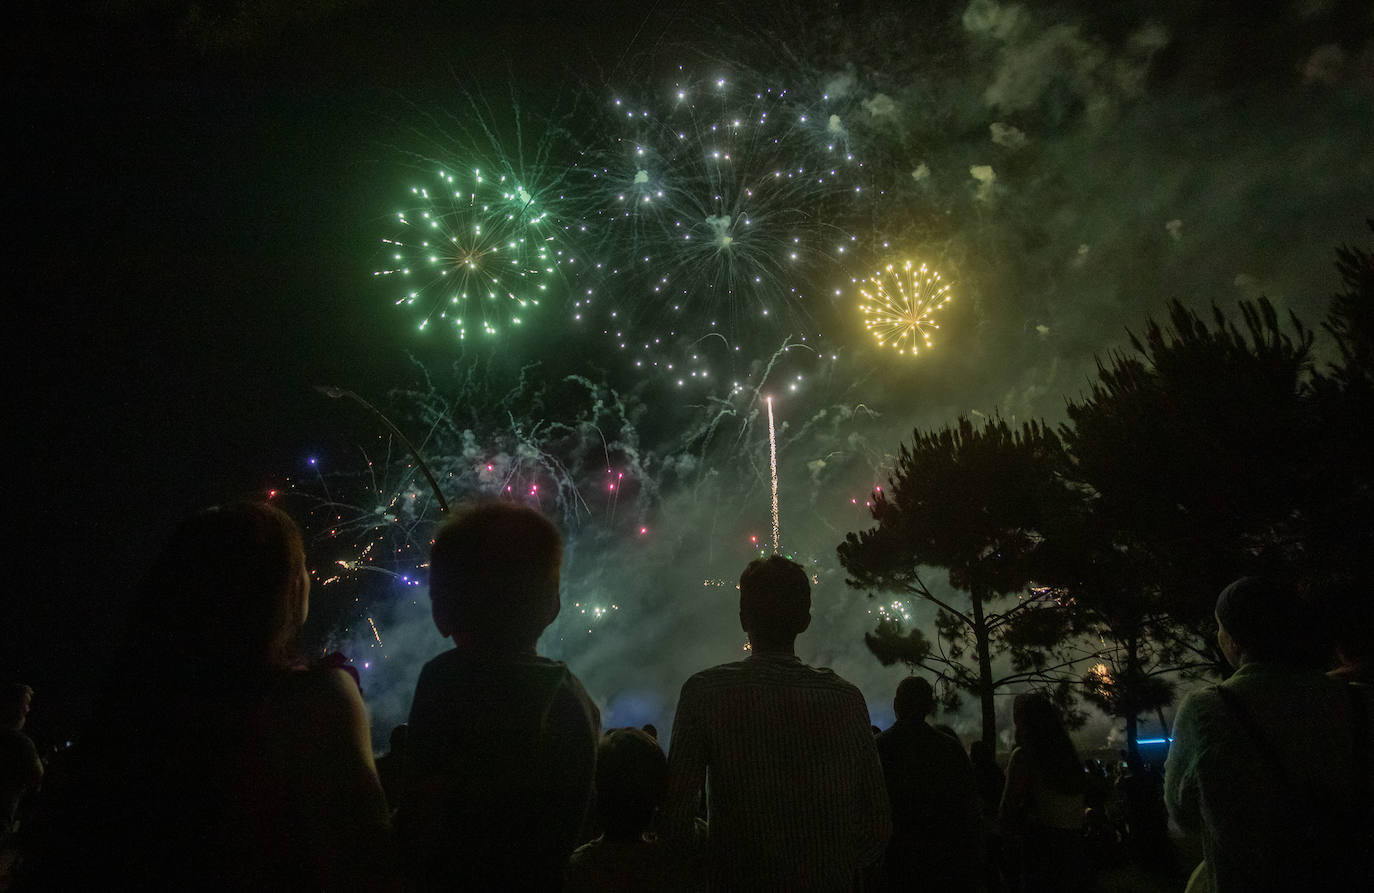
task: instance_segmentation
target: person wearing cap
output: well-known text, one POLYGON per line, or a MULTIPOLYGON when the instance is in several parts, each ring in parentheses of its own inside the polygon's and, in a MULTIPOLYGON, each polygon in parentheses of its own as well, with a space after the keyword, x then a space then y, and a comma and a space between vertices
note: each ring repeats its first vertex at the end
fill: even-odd
POLYGON ((1201 837, 1204 860, 1189 880, 1188 893, 1210 890, 1219 893, 1363 888, 1368 840, 1361 841, 1360 816, 1368 816, 1369 719, 1361 699, 1353 698, 1341 682, 1322 674, 1313 612, 1292 587, 1273 577, 1244 577, 1222 591, 1216 605, 1218 646, 1235 671, 1225 682, 1192 691, 1179 706, 1166 768, 1165 799, 1172 819, 1183 830, 1201 837))
POLYGON ((936 698, 931 684, 920 676, 908 676, 898 684, 893 702, 895 723, 876 737, 891 807, 893 832, 887 848, 885 867, 890 888, 897 890, 983 891, 984 887, 981 807, 972 766, 957 736, 950 736, 925 721, 936 710, 936 698))

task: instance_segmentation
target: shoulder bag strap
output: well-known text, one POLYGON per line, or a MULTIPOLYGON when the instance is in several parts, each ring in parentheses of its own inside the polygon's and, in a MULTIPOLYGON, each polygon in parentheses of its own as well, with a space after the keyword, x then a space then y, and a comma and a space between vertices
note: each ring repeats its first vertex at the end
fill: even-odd
POLYGON ((1275 779, 1286 789, 1292 790, 1291 780, 1274 748, 1240 698, 1234 693, 1221 686, 1214 686, 1213 689, 1240 724, 1259 751, 1261 756, 1274 772, 1275 779))

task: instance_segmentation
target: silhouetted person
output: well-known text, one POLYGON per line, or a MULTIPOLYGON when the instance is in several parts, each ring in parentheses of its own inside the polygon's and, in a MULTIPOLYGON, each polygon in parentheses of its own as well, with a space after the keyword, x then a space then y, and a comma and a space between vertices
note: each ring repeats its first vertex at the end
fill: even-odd
POLYGON ((388 814, 373 762, 367 718, 357 684, 339 668, 306 669, 297 656, 296 643, 307 612, 310 585, 299 530, 287 514, 266 504, 240 503, 203 510, 181 525, 153 566, 131 613, 129 641, 94 712, 93 722, 69 753, 68 775, 48 811, 34 857, 23 869, 23 889, 254 890, 388 890, 392 870, 388 814))
POLYGON ((406 747, 409 728, 405 722, 394 726, 389 736, 387 753, 376 759, 377 772, 391 809, 395 809, 401 795, 404 781, 404 773, 406 758, 406 747))
POLYGON ((960 745, 961 751, 963 746, 962 741, 957 731, 950 725, 946 723, 931 724, 931 728, 944 734, 960 745))
POLYGON ((557 890, 569 853, 587 837, 600 713, 566 665, 537 655, 536 640, 558 613, 562 538, 551 522, 536 511, 508 503, 487 503, 461 511, 438 531, 431 553, 429 577, 433 619, 440 633, 452 639, 455 647, 430 660, 419 675, 408 725, 406 781, 396 820, 406 869, 419 889, 557 890))
POLYGON ((892 836, 886 851, 886 869, 889 888, 896 891, 981 891, 985 886, 980 806, 972 767, 956 737, 924 721, 935 709, 935 697, 929 682, 914 675, 900 681, 894 700, 895 724, 876 738, 892 810, 892 836))
POLYGON ((26 795, 37 789, 43 777, 44 767, 33 742, 23 731, 32 698, 32 689, 25 684, 9 683, 0 686, 0 782, 0 844, 6 839, 14 828, 21 803, 26 795))
POLYGON ((1372 889, 1374 877, 1369 874, 1370 746, 1368 706, 1355 689, 1323 674, 1313 660, 1311 610, 1290 587, 1276 578, 1245 577, 1223 589, 1216 606, 1218 646, 1236 671, 1221 684, 1192 691, 1179 706, 1166 768, 1165 797, 1171 816, 1182 829, 1201 835, 1204 860, 1190 879, 1188 891, 1304 891, 1372 889))
POLYGON ((996 817, 1005 785, 1005 773, 997 763, 994 749, 982 740, 975 740, 969 744, 969 755, 985 817, 992 819, 996 817))
POLYGON ((1368 580, 1364 578, 1346 578, 1329 587, 1326 597, 1329 602, 1325 619, 1336 667, 1329 673, 1333 678, 1361 686, 1361 692, 1368 701, 1374 693, 1374 601, 1368 580))
POLYGON ((1086 783, 1082 764, 1054 705, 1038 692, 1016 695, 1013 704, 1016 745, 1008 761, 1006 784, 999 810, 999 823, 1004 830, 1015 835, 1020 844, 1013 860, 1023 890, 1071 893, 1091 888, 1083 839, 1086 783))
POLYGON ((663 800, 667 782, 667 760, 657 742, 642 730, 627 728, 609 731, 598 748, 596 774, 596 813, 602 835, 574 851, 566 871, 564 893, 637 893, 644 890, 666 893, 688 889, 683 870, 670 859, 667 849, 648 833, 652 821, 663 800))
POLYGON ((1002 837, 997 827, 998 813, 1006 779, 1003 769, 998 765, 994 748, 981 740, 975 740, 969 744, 969 754, 981 806, 981 821, 985 858, 985 875, 989 889, 1001 889, 1003 885, 1001 878, 1005 856, 1002 837))
MULTIPOLYGON (((1173 846, 1168 836, 1168 817, 1164 802, 1162 775, 1149 767, 1137 756, 1127 758, 1127 773, 1117 785, 1123 796, 1126 820, 1129 831, 1129 850, 1137 865, 1157 876, 1172 878, 1175 873, 1173 846)), ((1090 786, 1093 777, 1089 774, 1090 786)))
POLYGON ((682 687, 670 741, 670 777, 665 827, 669 840, 681 843, 691 840, 702 789, 708 791, 707 870, 711 890, 808 891, 851 890, 862 870, 879 859, 890 833, 889 806, 866 704, 859 690, 828 669, 807 666, 795 656, 794 641, 810 624, 810 584, 802 567, 779 556, 753 561, 740 576, 740 621, 752 648, 749 658, 700 671, 682 687))

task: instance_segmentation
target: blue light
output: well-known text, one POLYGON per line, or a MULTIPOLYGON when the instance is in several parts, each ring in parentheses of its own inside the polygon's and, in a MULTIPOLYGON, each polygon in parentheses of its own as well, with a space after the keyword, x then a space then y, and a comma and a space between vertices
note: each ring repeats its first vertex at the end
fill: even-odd
POLYGON ((1172 741, 1172 738, 1151 738, 1149 739, 1137 739, 1137 745, 1155 745, 1168 743, 1172 741))

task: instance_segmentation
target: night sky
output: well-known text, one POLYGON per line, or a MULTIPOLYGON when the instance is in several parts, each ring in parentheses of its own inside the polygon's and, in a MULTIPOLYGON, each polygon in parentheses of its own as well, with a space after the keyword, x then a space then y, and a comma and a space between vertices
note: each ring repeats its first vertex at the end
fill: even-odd
MULTIPOLYGON (((728 334, 752 356, 717 372, 722 390, 676 391, 670 375, 634 372, 593 320, 571 324, 573 284, 541 305, 532 335, 505 341, 486 381, 505 389, 521 365, 538 359, 550 381, 572 373, 602 382, 624 398, 640 479, 635 511, 572 537, 576 595, 626 615, 585 634, 566 615, 541 646, 571 664, 611 720, 669 722, 678 684, 692 671, 740 653, 731 592, 701 589, 703 576, 734 578, 751 554, 744 535, 768 533, 766 424, 724 385, 730 377, 760 388, 764 363, 787 333, 804 333, 837 359, 777 405, 784 538, 817 575, 815 626, 798 647, 860 684, 880 719, 901 669, 882 669, 861 646, 874 605, 843 586, 833 546, 866 519, 842 506, 885 478, 885 460, 912 431, 974 412, 1062 422, 1064 397, 1083 393, 1095 362, 1176 297, 1197 308, 1265 295, 1316 328, 1336 283, 1332 248, 1365 242, 1374 203, 1374 13, 1366 2, 1218 3, 833 3, 786 11, 782 4, 490 4, 129 0, 119 3, 19 4, 3 58, 9 143, 7 283, 12 394, 12 581, 4 605, 0 674, 35 685, 34 733, 56 737, 74 729, 136 580, 177 518, 204 504, 279 487, 314 456, 345 466, 379 435, 365 413, 313 391, 317 383, 348 387, 389 411, 417 437, 426 430, 391 393, 476 355, 416 326, 372 274, 398 200, 431 158, 459 167, 484 107, 501 142, 512 146, 510 95, 528 121, 557 119, 565 133, 537 163, 543 172, 602 157, 617 131, 610 100, 668 92, 676 65, 829 98, 844 138, 882 195, 862 208, 863 260, 816 263, 806 274, 809 310, 774 323, 737 322, 728 334), (821 299, 888 256, 919 257, 943 270, 955 296, 932 351, 902 360, 869 344, 846 297, 821 299), (717 396, 733 408, 709 450, 693 439, 717 396)), ((414 671, 433 650, 422 600, 389 612, 390 659, 414 671)), ((368 692, 379 725, 401 715, 407 673, 395 669, 368 692)), ((627 283, 604 280, 597 300, 638 306, 642 334, 661 311, 627 283)), ((592 254, 624 250, 605 230, 592 254)))

